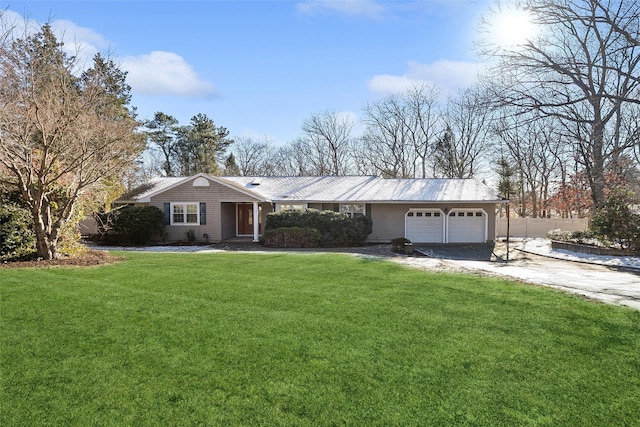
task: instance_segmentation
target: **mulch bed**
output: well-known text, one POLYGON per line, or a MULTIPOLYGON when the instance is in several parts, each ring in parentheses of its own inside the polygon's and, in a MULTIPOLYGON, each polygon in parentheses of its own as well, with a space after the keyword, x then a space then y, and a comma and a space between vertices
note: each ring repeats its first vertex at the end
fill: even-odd
POLYGON ((44 260, 18 261, 6 262, 0 263, 0 268, 22 268, 35 267, 39 268, 48 267, 57 267, 61 266, 70 267, 85 267, 112 264, 124 259, 121 257, 110 255, 107 251, 93 250, 88 250, 85 252, 73 257, 66 257, 54 260, 44 260))

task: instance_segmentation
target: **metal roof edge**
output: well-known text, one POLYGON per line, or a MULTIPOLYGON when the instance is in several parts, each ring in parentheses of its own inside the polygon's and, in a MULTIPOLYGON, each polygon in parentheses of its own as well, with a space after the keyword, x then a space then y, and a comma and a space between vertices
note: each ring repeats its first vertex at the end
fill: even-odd
POLYGON ((302 202, 309 203, 358 203, 381 204, 405 204, 420 203, 441 204, 445 203, 452 204, 467 204, 471 203, 484 204, 501 204, 508 203, 508 201, 499 199, 483 200, 410 200, 406 201, 390 200, 327 200, 297 199, 277 199, 273 198, 272 202, 277 203, 283 202, 290 203, 302 202))

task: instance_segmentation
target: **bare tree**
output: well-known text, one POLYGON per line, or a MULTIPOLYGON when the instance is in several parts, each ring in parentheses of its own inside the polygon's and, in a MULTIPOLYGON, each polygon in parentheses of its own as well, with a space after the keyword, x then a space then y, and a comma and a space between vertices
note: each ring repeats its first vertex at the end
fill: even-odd
POLYGON ((15 32, 3 39, 0 47, 0 180, 6 185, 19 191, 22 201, 31 211, 34 223, 38 256, 47 259, 59 258, 58 244, 62 231, 84 198, 95 197, 96 193, 108 180, 117 181, 133 164, 136 157, 144 147, 143 139, 134 132, 138 124, 128 106, 130 98, 125 76, 112 62, 98 55, 94 58, 93 67, 76 76, 74 58, 67 56, 48 25, 44 25, 38 34, 18 36, 15 32))
POLYGON ((303 136, 302 140, 308 145, 309 160, 314 165, 314 175, 344 175, 351 169, 351 163, 349 145, 355 122, 347 115, 329 110, 314 114, 305 120, 302 125, 303 136))
POLYGON ((389 177, 414 177, 419 176, 425 178, 429 175, 431 166, 430 157, 432 145, 442 126, 442 118, 438 106, 440 89, 433 85, 417 84, 412 86, 403 93, 390 95, 376 102, 367 105, 364 109, 364 122, 367 126, 365 133, 357 142, 354 148, 359 172, 364 171, 389 177))
POLYGON ((246 137, 236 138, 232 149, 239 172, 241 176, 271 176, 275 174, 276 166, 272 160, 275 154, 272 142, 265 138, 265 141, 257 141, 251 138, 246 137))
POLYGON ((279 147, 274 153, 271 160, 274 168, 274 175, 289 176, 304 176, 323 175, 317 172, 316 165, 313 164, 309 146, 305 140, 298 139, 279 147))
POLYGON ((376 174, 392 178, 401 178, 416 177, 417 149, 411 144, 410 135, 410 130, 407 126, 408 117, 410 113, 401 96, 396 94, 387 97, 381 100, 368 105, 364 109, 364 122, 367 126, 365 133, 359 141, 356 148, 358 164, 372 171, 376 174))
POLYGON ((441 91, 437 86, 425 84, 416 84, 408 89, 401 98, 405 107, 404 122, 404 126, 407 130, 406 134, 409 142, 415 151, 417 158, 417 171, 416 175, 426 179, 429 175, 430 157, 431 150, 437 134, 442 130, 443 124, 443 118, 438 103, 441 91))
POLYGON ((485 93, 475 86, 461 92, 449 100, 444 120, 446 128, 441 137, 436 143, 431 151, 435 175, 440 177, 455 178, 471 178, 477 173, 483 156, 486 152, 492 118, 485 93))
POLYGON ((608 164, 623 153, 637 148, 638 138, 626 138, 619 130, 629 104, 640 103, 638 92, 640 85, 640 47, 638 43, 640 2, 636 0, 523 0, 517 4, 530 13, 532 21, 540 30, 540 34, 520 46, 483 45, 480 50, 484 56, 497 60, 497 64, 491 71, 490 87, 502 105, 510 105, 525 111, 535 111, 541 116, 550 116, 558 119, 564 128, 565 138, 573 143, 589 182, 594 209, 604 201, 605 173, 608 164))
POLYGON ((519 178, 518 197, 513 201, 520 216, 544 217, 549 215, 549 204, 550 194, 554 183, 559 181, 562 175, 561 167, 571 153, 566 147, 558 130, 557 123, 553 118, 536 120, 536 117, 507 115, 495 123, 494 130, 497 141, 505 150, 501 157, 514 167, 515 173, 519 178))

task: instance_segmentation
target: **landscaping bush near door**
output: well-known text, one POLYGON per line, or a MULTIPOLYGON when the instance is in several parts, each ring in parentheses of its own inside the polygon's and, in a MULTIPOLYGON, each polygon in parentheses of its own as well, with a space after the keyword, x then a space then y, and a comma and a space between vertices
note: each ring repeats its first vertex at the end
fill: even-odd
POLYGON ((303 248, 318 247, 321 237, 321 233, 316 229, 296 227, 284 227, 274 229, 266 230, 263 237, 265 246, 281 248, 303 248))
POLYGON ((289 210, 270 213, 267 217, 265 228, 265 232, 271 229, 296 227, 301 228, 314 229, 319 231, 321 235, 319 245, 325 247, 340 247, 361 246, 365 244, 367 237, 372 232, 372 221, 367 215, 356 215, 352 217, 346 214, 330 211, 321 211, 313 209, 303 211, 301 210, 289 210))

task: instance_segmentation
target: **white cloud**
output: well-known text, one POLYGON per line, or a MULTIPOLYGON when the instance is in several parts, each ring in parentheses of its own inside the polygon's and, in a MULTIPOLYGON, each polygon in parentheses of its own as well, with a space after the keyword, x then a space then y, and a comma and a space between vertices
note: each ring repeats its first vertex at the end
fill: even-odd
POLYGON ((69 55, 77 57, 78 66, 82 69, 88 68, 91 64, 94 56, 103 49, 108 47, 109 43, 99 34, 90 28, 78 26, 71 21, 65 20, 55 20, 50 24, 56 37, 64 43, 63 50, 69 55))
POLYGON ((127 79, 132 88, 132 92, 147 95, 168 95, 198 98, 209 98, 217 94, 213 84, 200 78, 190 64, 181 56, 171 52, 155 51, 148 54, 133 56, 126 56, 121 59, 121 67, 128 72, 127 79))
POLYGON ((307 14, 324 14, 333 12, 347 15, 358 16, 377 17, 386 9, 378 2, 371 0, 308 0, 297 4, 297 10, 302 13, 307 14))
POLYGON ((414 61, 409 61, 407 71, 402 75, 397 75, 383 74, 374 76, 368 83, 369 89, 374 92, 384 94, 403 92, 411 86, 415 84, 426 83, 435 85, 443 89, 443 94, 448 94, 471 86, 476 82, 481 65, 479 63, 456 61, 452 61, 444 59, 440 59, 430 64, 421 64, 414 61))
MULTIPOLYGON (((49 23, 53 32, 59 41, 63 42, 63 50, 67 55, 76 57, 77 66, 79 71, 88 67, 96 53, 109 44, 106 41, 100 34, 89 28, 79 26, 72 22, 67 20, 54 20, 49 23)), ((41 30, 43 24, 10 10, 5 10, 0 13, 0 25, 3 33, 7 30, 12 29, 14 37, 23 37, 35 34, 41 30)))
POLYGON ((375 76, 368 82, 369 89, 374 92, 387 94, 390 93, 399 93, 404 91, 412 85, 419 82, 410 78, 406 75, 400 76, 385 74, 375 76))
POLYGON ((0 10, 0 28, 3 34, 11 29, 15 30, 18 37, 21 37, 25 34, 31 34, 35 33, 39 30, 40 26, 36 21, 26 18, 20 14, 11 10, 0 10))
MULTIPOLYGON (((121 58, 115 57, 109 52, 103 52, 110 47, 110 42, 94 30, 90 28, 80 26, 71 21, 65 20, 50 21, 51 28, 58 39, 64 43, 63 50, 69 55, 77 57, 77 67, 75 71, 79 72, 90 66, 96 53, 101 52, 121 65, 122 69, 128 71, 127 82, 132 86, 132 92, 148 95, 167 95, 182 96, 194 98, 209 98, 215 95, 216 91, 213 85, 199 77, 192 66, 180 55, 170 52, 157 51, 136 56, 128 56, 121 58)), ((40 30, 42 24, 27 18, 11 10, 4 10, 0 15, 0 29, 15 28, 17 37, 22 37, 26 34, 34 34, 40 30)))

